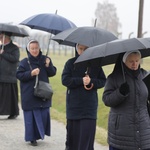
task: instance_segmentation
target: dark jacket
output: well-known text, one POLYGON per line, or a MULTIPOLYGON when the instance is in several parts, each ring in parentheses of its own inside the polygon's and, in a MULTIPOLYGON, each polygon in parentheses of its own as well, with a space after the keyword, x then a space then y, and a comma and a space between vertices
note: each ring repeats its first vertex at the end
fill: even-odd
POLYGON ((12 43, 12 40, 10 43, 4 46, 4 51, 1 55, 0 53, 0 82, 9 83, 17 83, 16 74, 17 67, 19 60, 20 54, 19 49, 16 45, 12 43))
MULTIPOLYGON (((17 71, 16 76, 20 81, 21 96, 22 108, 24 110, 30 110, 42 107, 50 107, 51 105, 51 100, 45 101, 43 101, 39 98, 35 96, 34 95, 34 88, 36 76, 31 76, 31 70, 28 63, 28 59, 26 58, 24 58, 20 63, 17 71)), ((49 82, 49 78, 47 77, 51 77, 54 76, 56 73, 56 69, 53 65, 52 61, 51 59, 49 67, 45 67, 45 62, 46 56, 42 55, 40 51, 40 55, 37 58, 33 57, 29 54, 29 59, 32 69, 39 68, 40 68, 39 79, 40 80, 47 82, 49 82)))
POLYGON ((129 93, 125 95, 122 95, 119 90, 120 85, 124 82, 122 72, 116 71, 109 75, 107 80, 106 83, 103 96, 103 100, 106 106, 107 106, 111 107, 109 115, 108 126, 108 143, 113 147, 123 150, 136 150, 140 149, 142 150, 150 148, 150 118, 147 109, 147 103, 148 91, 143 81, 142 80, 145 76, 148 73, 144 70, 139 68, 138 75, 135 71, 134 73, 131 71, 125 70, 125 76, 126 80, 129 85, 129 93))
POLYGON ((66 95, 67 119, 82 119, 86 118, 91 119, 95 119, 98 117, 97 116, 98 96, 97 91, 98 88, 102 88, 104 86, 106 79, 106 78, 103 71, 101 67, 91 67, 89 75, 91 78, 91 83, 95 84, 92 90, 86 90, 83 85, 83 78, 87 69, 88 68, 83 66, 77 67, 74 66, 74 63, 77 58, 78 57, 76 57, 67 61, 64 67, 64 69, 62 75, 62 84, 67 87, 66 95))

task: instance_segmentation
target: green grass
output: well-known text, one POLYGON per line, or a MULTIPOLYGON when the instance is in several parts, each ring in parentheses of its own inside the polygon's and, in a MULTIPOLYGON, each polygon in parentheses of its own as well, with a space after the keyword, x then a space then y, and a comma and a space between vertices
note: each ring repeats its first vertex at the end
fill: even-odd
MULTIPOLYGON (((57 68, 57 75, 49 79, 52 85, 54 92, 53 98, 52 101, 51 116, 52 118, 64 123, 65 125, 66 121, 66 103, 65 99, 66 93, 65 95, 66 90, 66 86, 65 88, 61 83, 61 74, 65 63, 68 59, 72 57, 71 54, 71 53, 66 56, 63 54, 60 55, 56 54, 50 54, 50 56, 52 59, 53 63, 57 68)), ((104 105, 102 101, 102 94, 104 89, 103 88, 99 90, 98 91, 99 99, 98 114, 97 112, 98 117, 97 121, 96 140, 97 141, 101 144, 103 145, 107 145, 107 125, 109 108, 104 105)), ((114 65, 107 65, 109 66, 104 66, 103 68, 106 75, 106 76, 111 73, 114 65)), ((143 64, 141 66, 146 69, 147 69, 148 71, 149 67, 150 58, 147 58, 143 60, 143 64)), ((25 57, 27 55, 23 52, 21 52, 21 58, 25 57)))

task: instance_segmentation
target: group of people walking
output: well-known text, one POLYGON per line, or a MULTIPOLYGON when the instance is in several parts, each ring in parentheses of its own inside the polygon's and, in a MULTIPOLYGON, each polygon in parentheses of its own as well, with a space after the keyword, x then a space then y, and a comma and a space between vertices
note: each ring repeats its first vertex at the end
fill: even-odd
MULTIPOLYGON (((140 67, 141 59, 141 54, 139 50, 132 51, 124 53, 119 56, 112 73, 106 78, 105 74, 100 64, 88 67, 86 66, 75 67, 74 63, 80 54, 81 55, 88 47, 79 43, 76 46, 77 55, 69 60, 65 63, 61 78, 62 83, 66 88, 66 117, 67 121, 66 126, 66 150, 94 150, 94 145, 96 126, 98 103, 98 95, 97 90, 104 87, 104 91, 102 95, 102 100, 106 106, 110 107, 108 122, 108 138, 109 150, 150 150, 150 119, 147 108, 148 91, 146 86, 143 81, 143 78, 149 73, 140 67)), ((50 114, 51 100, 43 100, 35 96, 34 95, 34 88, 36 76, 41 80, 49 83, 49 77, 56 76, 57 68, 54 66, 51 58, 42 54, 38 40, 30 40, 26 46, 27 57, 18 62, 20 57, 19 48, 11 41, 11 33, 1 32, 0 35, 0 40, 2 44, 0 52, 0 115, 9 115, 8 119, 15 119, 19 114, 17 78, 20 82, 21 107, 23 111, 25 130, 25 141, 30 142, 32 146, 38 146, 37 140, 44 139, 44 135, 51 136, 51 121, 50 114)))

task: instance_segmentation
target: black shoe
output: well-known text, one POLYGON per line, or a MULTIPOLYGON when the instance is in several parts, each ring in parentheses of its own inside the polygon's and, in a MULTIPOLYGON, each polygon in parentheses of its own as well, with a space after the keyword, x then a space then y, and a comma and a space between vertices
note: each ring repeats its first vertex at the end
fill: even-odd
POLYGON ((37 141, 35 140, 36 141, 31 141, 31 145, 33 146, 37 146, 37 141))
POLYGON ((7 118, 10 119, 16 119, 17 117, 17 115, 11 115, 7 118))

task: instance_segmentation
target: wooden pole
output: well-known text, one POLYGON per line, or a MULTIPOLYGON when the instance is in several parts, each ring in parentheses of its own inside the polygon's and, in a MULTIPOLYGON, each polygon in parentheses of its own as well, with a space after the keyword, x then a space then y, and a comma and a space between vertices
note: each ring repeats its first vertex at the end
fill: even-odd
POLYGON ((94 23, 94 27, 96 27, 97 22, 97 18, 96 18, 94 23))
POLYGON ((143 16, 144 4, 144 0, 139 0, 139 10, 138 23, 138 33, 137 37, 140 38, 142 37, 142 33, 143 23, 143 16))

